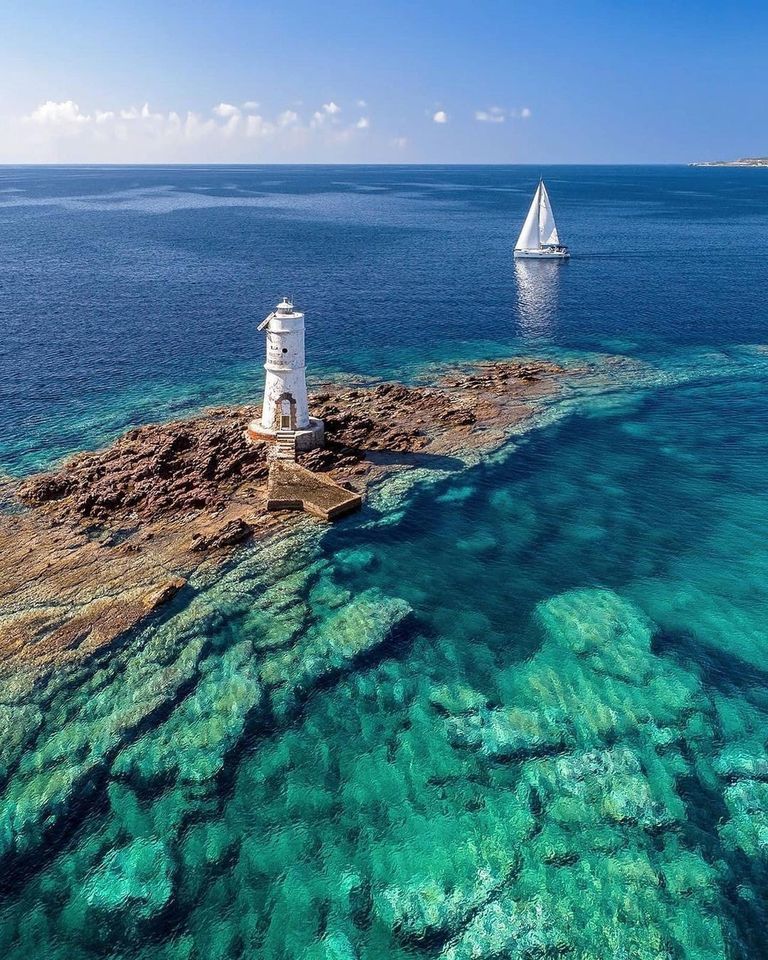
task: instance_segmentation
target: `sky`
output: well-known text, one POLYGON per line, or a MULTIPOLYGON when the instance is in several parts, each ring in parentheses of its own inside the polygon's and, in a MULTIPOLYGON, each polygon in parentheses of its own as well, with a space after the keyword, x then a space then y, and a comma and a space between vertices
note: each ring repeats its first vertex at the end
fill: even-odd
POLYGON ((655 163, 768 154, 768 4, 753 2, 587 0, 538 2, 511 0, 392 0, 388 2, 293 0, 184 0, 0 0, 0 163, 655 163))

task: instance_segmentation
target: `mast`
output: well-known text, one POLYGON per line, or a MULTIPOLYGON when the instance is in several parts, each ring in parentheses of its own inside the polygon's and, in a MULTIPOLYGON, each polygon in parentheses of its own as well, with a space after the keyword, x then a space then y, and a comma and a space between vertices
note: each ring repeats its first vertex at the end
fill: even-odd
POLYGON ((543 179, 541 176, 537 191, 537 231, 538 247, 541 248, 541 213, 542 191, 543 179))

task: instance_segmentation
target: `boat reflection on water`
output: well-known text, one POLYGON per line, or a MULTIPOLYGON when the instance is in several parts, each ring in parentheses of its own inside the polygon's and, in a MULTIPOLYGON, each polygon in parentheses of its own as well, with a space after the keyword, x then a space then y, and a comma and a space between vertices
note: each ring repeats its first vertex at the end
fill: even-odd
POLYGON ((514 263, 517 288, 518 321, 522 335, 533 337, 549 336, 554 332, 557 322, 560 276, 563 264, 550 260, 524 260, 516 259, 514 263))

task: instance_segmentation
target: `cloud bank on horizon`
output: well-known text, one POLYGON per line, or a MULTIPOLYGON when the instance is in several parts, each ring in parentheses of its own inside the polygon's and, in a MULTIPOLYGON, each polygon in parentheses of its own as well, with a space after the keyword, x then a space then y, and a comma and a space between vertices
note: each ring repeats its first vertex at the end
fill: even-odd
MULTIPOLYGON (((60 100, 48 99, 23 116, 6 118, 5 128, 14 131, 7 144, 0 141, 0 161, 7 152, 11 162, 194 162, 290 161, 306 159, 325 153, 342 160, 346 145, 357 145, 370 135, 373 123, 367 101, 358 97, 348 108, 331 99, 311 110, 298 103, 267 116, 256 99, 237 104, 222 100, 207 111, 153 109, 147 101, 141 106, 84 109, 72 99, 60 100)), ((500 122, 513 118, 526 119, 532 117, 532 108, 505 109, 492 106, 489 111, 474 111, 473 120, 500 122)), ((381 145, 384 151, 401 158, 410 140, 397 130, 381 130, 381 145)), ((450 114, 441 108, 430 115, 433 124, 447 125, 450 114)))

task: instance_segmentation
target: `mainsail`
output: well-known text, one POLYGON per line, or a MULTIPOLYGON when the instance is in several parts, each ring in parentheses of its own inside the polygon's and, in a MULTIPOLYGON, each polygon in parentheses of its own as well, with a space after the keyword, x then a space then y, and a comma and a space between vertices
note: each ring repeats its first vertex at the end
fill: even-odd
POLYGON ((535 193, 527 216, 516 244, 516 250, 539 250, 542 246, 559 245, 559 238, 551 205, 544 183, 540 181, 535 193))
POLYGON ((541 191, 543 184, 539 183, 526 218, 516 244, 516 249, 526 250, 539 248, 540 244, 539 231, 539 207, 541 191))

